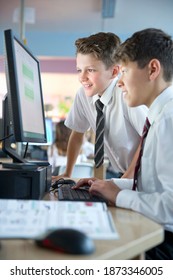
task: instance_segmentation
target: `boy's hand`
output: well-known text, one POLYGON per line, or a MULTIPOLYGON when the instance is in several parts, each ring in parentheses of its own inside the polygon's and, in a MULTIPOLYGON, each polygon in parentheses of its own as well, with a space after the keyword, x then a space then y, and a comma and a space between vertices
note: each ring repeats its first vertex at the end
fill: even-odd
POLYGON ((98 179, 96 178, 82 178, 84 179, 80 179, 76 184, 77 185, 73 187, 73 189, 77 189, 83 186, 87 186, 85 185, 90 186, 91 185, 90 181, 94 181, 98 179))
POLYGON ((90 192, 94 195, 97 195, 103 197, 108 201, 110 205, 115 205, 117 195, 121 190, 118 186, 113 183, 112 181, 108 180, 107 181, 98 179, 96 178, 83 178, 85 179, 80 179, 77 183, 73 188, 76 189, 86 185, 90 186, 89 191, 90 192))
POLYGON ((104 181, 106 180, 98 180, 100 179, 93 181, 89 180, 90 188, 89 190, 92 194, 101 196, 105 198, 109 203, 109 205, 114 205, 115 207, 116 202, 116 198, 118 194, 121 190, 120 188, 111 181, 110 180, 104 181))

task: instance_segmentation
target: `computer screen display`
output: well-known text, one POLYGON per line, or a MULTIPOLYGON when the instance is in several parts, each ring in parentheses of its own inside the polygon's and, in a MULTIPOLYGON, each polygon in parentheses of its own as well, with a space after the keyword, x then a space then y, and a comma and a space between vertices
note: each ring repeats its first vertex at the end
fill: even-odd
POLYGON ((7 68, 6 72, 7 80, 8 97, 11 109, 12 117, 13 129, 14 137, 17 142, 27 142, 46 143, 46 131, 44 111, 42 91, 39 62, 35 56, 31 53, 27 47, 14 36, 12 30, 5 30, 4 33, 5 42, 6 58, 6 64, 7 68))
MULTIPOLYGON (((40 145, 42 146, 51 145, 53 142, 53 122, 51 118, 46 117, 45 119, 46 129, 46 133, 47 141, 46 143, 42 143, 42 144, 34 142, 28 143, 29 145, 40 146, 40 145)), ((23 142, 24 145, 28 144, 27 143, 28 142, 23 142)))

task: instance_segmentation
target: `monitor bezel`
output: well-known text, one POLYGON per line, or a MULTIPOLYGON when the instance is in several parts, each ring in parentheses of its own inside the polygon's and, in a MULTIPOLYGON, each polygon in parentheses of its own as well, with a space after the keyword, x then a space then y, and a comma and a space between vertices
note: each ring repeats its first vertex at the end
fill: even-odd
POLYGON ((7 91, 9 106, 9 111, 11 110, 12 123, 14 136, 16 142, 39 143, 47 143, 46 130, 44 107, 43 96, 41 78, 41 74, 39 61, 25 45, 14 35, 12 29, 4 30, 5 45, 6 57, 6 69, 7 85, 8 93, 7 91), (22 121, 22 114, 19 90, 18 83, 17 70, 16 61, 15 48, 14 43, 15 41, 29 54, 36 63, 38 71, 38 75, 40 92, 40 97, 42 113, 43 127, 44 132, 40 136, 36 134, 37 137, 25 136, 24 133, 24 129, 22 121))

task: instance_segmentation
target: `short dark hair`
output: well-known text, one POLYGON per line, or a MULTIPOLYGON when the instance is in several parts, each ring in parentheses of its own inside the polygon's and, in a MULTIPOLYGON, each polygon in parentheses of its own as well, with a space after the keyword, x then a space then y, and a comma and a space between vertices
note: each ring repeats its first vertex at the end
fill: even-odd
POLYGON ((133 62, 137 62, 139 68, 144 68, 148 64, 150 60, 155 58, 159 60, 163 69, 163 77, 166 82, 171 81, 173 76, 173 42, 170 36, 161 30, 153 28, 148 28, 135 33, 129 38, 118 48, 116 56, 118 62, 123 62, 125 63, 129 61, 133 62))
POLYGON ((80 38, 75 41, 76 50, 76 54, 80 53, 85 55, 86 54, 91 54, 97 59, 103 62, 107 68, 108 68, 116 63, 115 58, 115 53, 121 42, 118 36, 113 33, 109 32, 100 32, 95 34, 88 37, 80 38))

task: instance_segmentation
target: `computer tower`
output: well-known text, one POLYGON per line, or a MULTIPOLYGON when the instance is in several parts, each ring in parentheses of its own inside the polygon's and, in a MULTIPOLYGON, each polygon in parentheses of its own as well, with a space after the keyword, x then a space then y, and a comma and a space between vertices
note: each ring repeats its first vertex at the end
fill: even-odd
POLYGON ((51 178, 52 174, 51 169, 51 165, 47 166, 43 166, 39 167, 35 170, 24 170, 14 169, 4 168, 0 168, 0 198, 9 199, 42 199, 45 193, 48 192, 51 186, 51 178))

